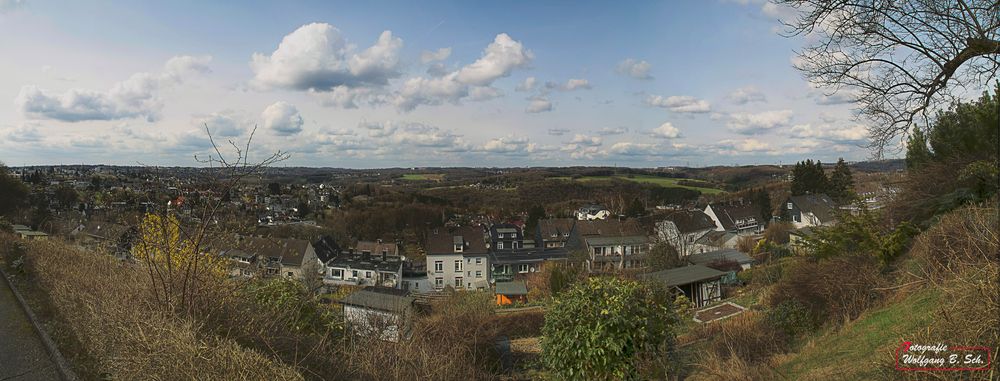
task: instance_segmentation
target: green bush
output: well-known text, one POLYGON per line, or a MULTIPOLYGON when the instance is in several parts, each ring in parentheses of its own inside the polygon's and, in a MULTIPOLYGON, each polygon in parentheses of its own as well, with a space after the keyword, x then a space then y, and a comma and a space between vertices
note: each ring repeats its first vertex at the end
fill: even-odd
POLYGON ((780 330, 790 337, 794 337, 811 331, 815 326, 814 318, 810 314, 809 310, 800 303, 794 300, 789 300, 783 302, 772 308, 767 312, 766 319, 771 325, 780 330))
POLYGON ((555 378, 568 380, 585 379, 589 380, 661 378, 670 373, 675 335, 673 329, 677 319, 671 307, 672 301, 665 291, 633 281, 600 277, 577 284, 557 297, 546 313, 542 339, 543 363, 555 378))

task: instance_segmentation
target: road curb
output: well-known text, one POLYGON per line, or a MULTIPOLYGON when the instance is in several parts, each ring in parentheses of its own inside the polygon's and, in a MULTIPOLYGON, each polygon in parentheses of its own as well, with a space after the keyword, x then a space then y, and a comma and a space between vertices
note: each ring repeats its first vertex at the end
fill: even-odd
POLYGON ((66 381, 77 381, 79 380, 53 341, 45 331, 39 320, 30 308, 22 295, 12 283, 8 274, 3 269, 0 265, 0 276, 11 290, 23 310, 49 353, 50 357, 55 363, 62 378, 66 381))

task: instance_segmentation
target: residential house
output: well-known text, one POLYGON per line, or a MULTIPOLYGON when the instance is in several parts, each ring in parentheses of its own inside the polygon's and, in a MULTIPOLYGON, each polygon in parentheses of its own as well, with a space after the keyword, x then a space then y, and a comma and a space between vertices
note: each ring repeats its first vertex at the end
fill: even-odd
POLYGON ((715 222, 706 214, 699 210, 678 210, 667 213, 661 217, 663 219, 655 223, 657 236, 659 240, 666 242, 673 246, 677 251, 679 256, 684 257, 696 253, 696 241, 710 232, 714 231, 716 227, 715 222))
POLYGON ((693 246, 693 252, 699 252, 697 253, 727 249, 735 249, 739 240, 740 236, 734 233, 725 231, 711 231, 696 240, 693 246))
POLYGON ((828 226, 836 223, 836 214, 837 206, 832 199, 825 194, 805 194, 807 195, 791 196, 784 202, 785 214, 796 228, 800 228, 810 226, 828 226))
POLYGON ((345 252, 325 262, 323 278, 324 284, 334 285, 376 286, 386 288, 401 288, 402 275, 402 261, 398 255, 389 256, 387 250, 380 255, 373 255, 367 251, 361 252, 351 251, 345 252))
POLYGON ((608 271, 618 269, 645 267, 645 257, 650 245, 649 238, 636 219, 630 219, 625 221, 611 220, 577 221, 573 230, 568 246, 568 250, 584 250, 587 254, 587 266, 592 271, 608 271))
POLYGON ((611 212, 602 206, 593 204, 581 207, 576 213, 577 220, 583 221, 604 220, 611 216, 611 212))
POLYGON ((458 289, 486 289, 489 285, 489 259, 484 230, 477 227, 459 227, 450 231, 443 229, 436 230, 428 236, 426 251, 427 276, 435 290, 440 290, 448 286, 458 289))
POLYGON ((722 299, 721 284, 722 278, 726 276, 724 272, 700 265, 690 265, 683 267, 676 268, 640 275, 643 279, 660 282, 669 288, 682 293, 697 307, 703 307, 722 299))
POLYGON ((496 282, 523 281, 532 273, 540 272, 548 263, 563 262, 568 259, 568 251, 564 248, 558 247, 556 248, 533 248, 516 250, 492 251, 489 254, 490 274, 491 280, 496 282))
POLYGON ((554 218, 550 219, 540 219, 537 224, 536 232, 538 247, 549 248, 565 247, 575 225, 576 220, 569 218, 554 218))
POLYGON ((515 225, 507 223, 494 224, 489 227, 489 242, 487 242, 488 248, 493 251, 506 251, 522 249, 525 247, 524 240, 524 235, 521 229, 515 225))
MULTIPOLYGON (((255 265, 261 269, 264 276, 279 276, 299 279, 303 279, 307 276, 312 277, 320 277, 323 267, 323 263, 319 261, 313 245, 308 241, 288 238, 251 237, 237 236, 235 242, 230 244, 215 242, 210 245, 228 247, 220 251, 225 255, 231 257, 228 253, 238 250, 247 254, 233 254, 239 256, 252 257, 255 265)), ((236 267, 242 267, 237 259, 236 267)))
POLYGON ((346 326, 352 333, 362 336, 374 337, 384 341, 395 342, 409 337, 411 320, 414 312, 414 299, 402 290, 367 287, 349 295, 340 301, 344 308, 343 310, 346 326))
POLYGON ((741 203, 711 204, 707 205, 704 211, 715 223, 716 226, 715 231, 726 231, 734 233, 738 235, 747 235, 760 234, 765 228, 766 221, 760 221, 761 215, 759 206, 750 203, 739 202, 741 203))

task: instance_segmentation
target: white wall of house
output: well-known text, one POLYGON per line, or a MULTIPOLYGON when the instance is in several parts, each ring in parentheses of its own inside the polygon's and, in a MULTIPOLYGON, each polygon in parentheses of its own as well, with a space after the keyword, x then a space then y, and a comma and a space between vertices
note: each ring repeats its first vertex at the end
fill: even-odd
POLYGON ((678 251, 678 255, 682 257, 697 253, 695 241, 714 230, 710 228, 686 233, 681 233, 673 221, 665 220, 657 223, 657 235, 660 240, 667 242, 673 246, 678 251))
POLYGON ((714 211, 711 207, 711 204, 705 207, 704 213, 712 219, 716 226, 715 231, 723 231, 725 230, 720 220, 714 211))
POLYGON ((433 287, 439 290, 449 285, 455 288, 464 288, 466 284, 465 260, 462 253, 451 253, 449 254, 430 254, 426 256, 427 270, 427 277, 433 287))
POLYGON ((484 255, 469 256, 464 256, 465 263, 463 267, 465 271, 464 281, 466 289, 475 290, 485 290, 489 288, 490 270, 488 256, 484 255))

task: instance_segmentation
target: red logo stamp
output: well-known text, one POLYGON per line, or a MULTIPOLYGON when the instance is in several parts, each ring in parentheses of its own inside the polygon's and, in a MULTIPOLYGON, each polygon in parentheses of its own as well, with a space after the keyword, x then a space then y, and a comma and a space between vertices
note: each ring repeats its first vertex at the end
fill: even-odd
POLYGON ((907 341, 897 348, 895 354, 895 369, 902 371, 972 371, 989 370, 991 366, 991 348, 984 346, 951 346, 941 343, 931 345, 919 344, 907 341))

